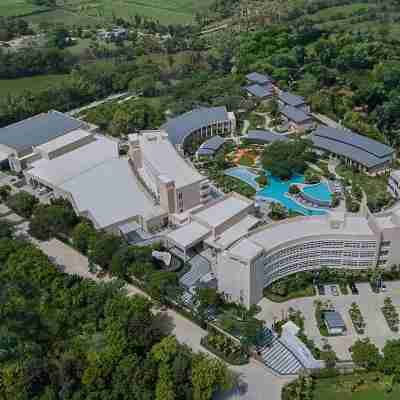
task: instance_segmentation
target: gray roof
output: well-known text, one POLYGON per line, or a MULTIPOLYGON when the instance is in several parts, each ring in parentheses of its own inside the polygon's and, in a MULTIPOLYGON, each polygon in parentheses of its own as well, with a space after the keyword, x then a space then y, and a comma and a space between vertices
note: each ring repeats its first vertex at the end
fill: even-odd
POLYGON ((287 105, 294 106, 292 107, 297 107, 301 105, 306 104, 305 100, 303 97, 287 92, 282 91, 279 95, 279 100, 280 100, 287 105))
POLYGON ((265 143, 269 143, 277 141, 287 141, 288 139, 286 136, 274 133, 270 131, 264 130, 250 130, 247 135, 246 139, 253 141, 263 142, 265 143))
POLYGON ((259 83, 260 84, 264 84, 268 83, 272 81, 272 78, 269 76, 265 74, 261 74, 257 72, 253 72, 246 75, 246 79, 251 82, 259 83))
POLYGON ((346 328, 345 324, 341 316, 341 314, 335 311, 327 311, 322 315, 324 315, 324 319, 326 323, 330 329, 341 328, 343 329, 346 328))
POLYGON ((180 283, 188 288, 189 288, 197 284, 200 279, 211 272, 210 266, 207 260, 200 255, 196 255, 191 261, 191 269, 184 275, 180 279, 180 283))
POLYGON ((262 86, 258 84, 253 84, 245 87, 244 89, 251 94, 256 97, 260 98, 264 98, 269 97, 273 95, 273 90, 272 86, 262 86))
POLYGON ((223 145, 225 141, 222 137, 217 135, 202 143, 200 147, 197 152, 198 155, 212 155, 220 149, 223 145))
POLYGON ((296 123, 303 123, 311 120, 312 118, 310 115, 303 111, 292 106, 284 106, 280 108, 280 112, 291 121, 292 121, 296 123))
POLYGON ((84 122, 73 118, 65 114, 55 111, 50 111, 47 113, 43 113, 0 129, 0 143, 18 151, 22 151, 27 150, 35 146, 41 145, 67 133, 85 126, 84 122))
POLYGON ((334 153, 339 155, 344 156, 365 166, 371 168, 390 161, 394 152, 394 149, 388 146, 355 133, 327 127, 323 127, 317 129, 311 136, 314 147, 334 153))
POLYGON ((168 134, 169 139, 174 145, 183 144, 185 138, 195 131, 199 129, 220 121, 224 121, 228 120, 228 113, 226 107, 216 107, 212 108, 198 108, 167 121, 162 127, 168 134))
POLYGON ((315 135, 323 137, 335 141, 347 144, 360 149, 364 151, 368 152, 378 157, 384 157, 393 154, 394 150, 392 147, 356 133, 328 127, 319 127, 314 133, 315 135))
POLYGON ((98 165, 61 185, 61 189, 68 192, 72 195, 75 205, 80 213, 89 212, 95 221, 98 228, 105 228, 120 223, 126 223, 129 219, 141 216, 145 219, 166 213, 159 206, 155 204, 139 183, 134 174, 128 160, 115 158, 98 165))

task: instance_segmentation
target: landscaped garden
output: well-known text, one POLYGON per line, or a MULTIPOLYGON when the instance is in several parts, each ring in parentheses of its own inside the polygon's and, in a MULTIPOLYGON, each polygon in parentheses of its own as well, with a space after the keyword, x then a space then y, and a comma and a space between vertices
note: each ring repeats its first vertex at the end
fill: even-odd
POLYGON ((352 203, 361 201, 362 191, 364 191, 367 197, 367 205, 372 212, 377 212, 382 210, 383 208, 388 207, 394 203, 393 197, 388 193, 387 189, 388 179, 386 175, 378 176, 370 176, 358 171, 353 170, 341 165, 336 170, 337 174, 341 176, 344 179, 345 183, 351 185, 352 189, 348 195, 352 199, 347 200, 349 205, 348 209, 351 211, 351 207, 352 203))
POLYGON ((349 312, 353 325, 355 329, 358 334, 364 334, 365 330, 366 324, 363 317, 361 313, 361 311, 357 303, 353 302, 350 307, 349 312))
POLYGON ((216 330, 212 330, 206 337, 202 338, 201 343, 205 348, 224 360, 230 364, 237 365, 242 365, 247 363, 249 357, 240 344, 227 336, 227 335, 220 333, 216 330))
POLYGON ((384 305, 382 308, 382 312, 389 327, 393 332, 398 332, 399 330, 399 314, 396 309, 390 297, 386 297, 384 300, 384 305))

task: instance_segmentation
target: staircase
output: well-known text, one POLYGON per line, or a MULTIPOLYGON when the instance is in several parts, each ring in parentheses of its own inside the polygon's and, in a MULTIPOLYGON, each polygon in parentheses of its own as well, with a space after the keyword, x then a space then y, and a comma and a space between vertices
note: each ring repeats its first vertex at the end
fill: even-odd
POLYGON ((300 361, 279 339, 270 329, 266 328, 262 339, 257 347, 257 349, 260 354, 265 365, 280 375, 293 375, 298 373, 303 367, 302 363, 300 361))

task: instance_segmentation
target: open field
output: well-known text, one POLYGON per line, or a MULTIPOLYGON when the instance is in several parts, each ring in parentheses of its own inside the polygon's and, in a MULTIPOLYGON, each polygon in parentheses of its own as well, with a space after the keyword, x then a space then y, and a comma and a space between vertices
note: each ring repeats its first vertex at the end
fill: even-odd
POLYGON ((132 18, 137 15, 155 19, 166 24, 191 23, 196 13, 197 12, 208 7, 214 0, 204 0, 200 1, 192 0, 67 0, 56 9, 46 11, 46 7, 40 7, 34 6, 27 0, 2 0, 0 6, 0 16, 9 16, 30 15, 26 18, 33 23, 48 22, 62 22, 66 24, 97 25, 112 19, 114 17, 132 18))
POLYGON ((16 95, 20 94, 26 90, 37 91, 48 88, 62 82, 63 80, 67 79, 68 75, 46 75, 42 76, 37 76, 24 78, 4 80, 0 80, 0 98, 6 97, 8 94, 12 95, 16 95))

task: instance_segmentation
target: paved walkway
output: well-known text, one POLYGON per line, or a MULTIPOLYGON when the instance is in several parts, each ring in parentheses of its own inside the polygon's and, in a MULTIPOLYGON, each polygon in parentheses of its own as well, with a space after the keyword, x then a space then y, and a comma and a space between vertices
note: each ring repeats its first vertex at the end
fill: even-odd
MULTIPOLYGON (((248 385, 247 393, 241 394, 236 392, 227 394, 222 397, 225 400, 231 399, 252 400, 281 400, 281 388, 292 379, 274 376, 266 367, 253 360, 247 365, 243 366, 231 367, 231 370, 239 374, 241 381, 248 385)), ((62 267, 66 273, 75 274, 97 281, 103 280, 104 281, 110 280, 110 278, 99 278, 88 271, 88 259, 77 251, 56 239, 53 239, 47 242, 42 242, 34 241, 39 248, 54 262, 62 267)), ((174 311, 169 309, 166 314, 171 318, 173 326, 172 332, 177 338, 179 342, 186 344, 195 351, 207 352, 200 344, 201 338, 205 336, 207 332, 189 320, 174 311)), ((133 285, 127 285, 127 290, 129 295, 138 294, 148 297, 149 296, 133 285)))

